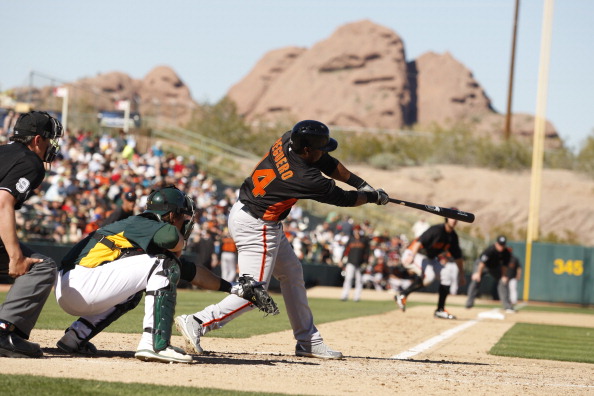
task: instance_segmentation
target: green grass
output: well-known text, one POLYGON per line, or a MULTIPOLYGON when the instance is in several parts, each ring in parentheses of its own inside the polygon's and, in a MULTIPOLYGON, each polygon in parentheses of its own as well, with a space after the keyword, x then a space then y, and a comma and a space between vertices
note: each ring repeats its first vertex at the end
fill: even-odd
POLYGON ((53 396, 71 395, 84 396, 104 395, 117 396, 133 396, 140 395, 147 396, 180 395, 184 394, 218 396, 230 395, 245 396, 270 395, 284 395, 280 393, 247 392, 231 391, 209 388, 197 388, 191 387, 153 385, 145 384, 110 382, 65 378, 58 378, 38 377, 26 375, 6 375, 0 374, 0 388, 11 394, 20 395, 53 396))
MULTIPOLYGON (((594 363, 594 329, 590 328, 538 325, 519 323, 511 328, 489 352, 494 355, 536 359, 544 359, 577 362, 594 363)), ((159 386, 155 385, 115 383, 96 381, 17 375, 0 375, 0 389, 8 389, 15 394, 60 395, 66 394, 89 395, 161 395, 190 393, 200 395, 273 395, 269 393, 228 391, 206 388, 191 388, 176 386, 159 386)), ((393 301, 378 301, 344 302, 334 299, 309 298, 309 302, 317 324, 393 311, 396 307, 393 301)), ((266 317, 256 310, 238 317, 226 327, 206 335, 213 337, 240 338, 290 329, 282 296, 278 294, 272 294, 281 309, 281 315, 266 317)), ((226 297, 226 293, 182 290, 178 294, 177 314, 193 313, 226 297)), ((43 310, 36 327, 40 329, 64 329, 76 318, 63 312, 51 294, 43 310)), ((144 311, 142 302, 137 308, 125 315, 104 331, 140 334, 144 311)), ((546 306, 526 306, 521 310, 527 310, 567 313, 594 314, 593 308, 546 306)), ((433 305, 433 303, 411 302, 408 307, 418 305, 433 305)), ((0 303, 5 299, 6 293, 0 293, 0 303)), ((499 308, 498 304, 480 306, 499 308)))
POLYGON ((489 352, 494 355, 535 359, 542 359, 589 363, 594 363, 594 329, 585 327, 572 327, 517 323, 509 330, 489 352))
MULTIPOLYGON (((217 331, 208 333, 207 337, 242 338, 291 329, 282 296, 278 294, 271 294, 279 306, 281 313, 276 316, 266 316, 256 309, 238 317, 223 328, 217 331)), ((309 300, 316 324, 320 324, 340 320, 378 314, 394 310, 396 306, 393 301, 377 301, 343 302, 337 299, 327 299, 311 298, 309 300)), ((176 314, 188 314, 196 312, 211 304, 217 303, 228 294, 220 292, 213 292, 180 290, 178 294, 178 300, 176 308, 176 314)), ((35 328, 42 329, 65 329, 77 318, 64 313, 56 301, 54 295, 50 295, 35 328)), ((144 310, 144 300, 137 307, 116 321, 105 330, 109 332, 132 333, 141 333, 144 310)), ((3 301, 6 293, 0 293, 0 301, 3 301)), ((174 326, 174 334, 177 334, 174 326)))

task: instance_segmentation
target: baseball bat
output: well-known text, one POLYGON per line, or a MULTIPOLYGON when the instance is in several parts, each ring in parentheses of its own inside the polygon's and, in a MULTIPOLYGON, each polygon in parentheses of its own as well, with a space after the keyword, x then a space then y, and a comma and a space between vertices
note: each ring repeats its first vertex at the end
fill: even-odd
POLYGON ((389 198, 389 201, 393 203, 413 208, 427 212, 444 217, 449 218, 455 219, 463 222, 472 223, 475 218, 474 214, 467 212, 461 211, 457 209, 445 208, 437 206, 433 206, 409 202, 392 198, 389 198))

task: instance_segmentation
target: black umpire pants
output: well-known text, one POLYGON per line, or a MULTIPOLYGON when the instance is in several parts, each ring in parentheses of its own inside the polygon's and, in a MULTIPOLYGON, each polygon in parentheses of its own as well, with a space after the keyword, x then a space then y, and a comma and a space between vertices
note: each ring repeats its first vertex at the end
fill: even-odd
MULTIPOLYGON (((23 338, 28 339, 32 330, 36 323, 55 282, 57 272, 55 260, 35 252, 31 249, 20 243, 23 254, 28 257, 42 259, 43 261, 34 264, 26 274, 16 278, 14 283, 7 294, 6 299, 0 306, 0 321, 12 323, 16 328, 15 332, 23 338)), ((9 259, 8 255, 4 247, 0 247, 0 273, 8 274, 9 259)))

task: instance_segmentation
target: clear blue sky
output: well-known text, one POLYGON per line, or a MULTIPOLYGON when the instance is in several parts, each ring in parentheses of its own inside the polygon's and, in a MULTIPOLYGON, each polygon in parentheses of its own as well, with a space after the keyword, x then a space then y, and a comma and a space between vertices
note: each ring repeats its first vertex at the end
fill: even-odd
MULTIPOLYGON (((214 103, 223 97, 230 87, 244 77, 264 54, 271 50, 288 46, 309 47, 329 37, 339 26, 366 18, 394 30, 404 41, 407 60, 412 60, 428 51, 449 52, 472 71, 491 99, 496 110, 506 112, 514 8, 515 0, 234 0, 225 1, 179 0, 159 1, 155 0, 53 1, 2 1, 0 11, 4 36, 1 43, 0 90, 28 84, 30 70, 68 81, 112 71, 122 71, 137 79, 143 78, 154 66, 165 65, 172 67, 189 87, 196 101, 214 103)), ((547 115, 570 147, 578 147, 594 128, 594 0, 556 0, 554 10, 547 115)), ((544 0, 521 0, 513 105, 513 112, 535 113, 544 0)), ((49 85, 36 77, 36 85, 49 85)))

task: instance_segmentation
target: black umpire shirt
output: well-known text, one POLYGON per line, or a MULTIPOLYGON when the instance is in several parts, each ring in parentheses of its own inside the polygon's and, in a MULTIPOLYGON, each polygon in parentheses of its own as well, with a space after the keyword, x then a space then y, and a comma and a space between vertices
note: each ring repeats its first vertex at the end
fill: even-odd
POLYGON ((28 198, 31 192, 39 186, 45 177, 45 171, 43 162, 36 154, 23 144, 17 142, 6 145, 0 146, 0 190, 7 191, 16 198, 15 209, 17 210, 21 208, 23 204, 28 198))
MULTIPOLYGON (((23 144, 15 142, 7 145, 0 146, 0 189, 8 192, 16 198, 15 210, 20 209, 29 196, 31 192, 39 186, 45 177, 45 171, 43 162, 36 154, 23 144)), ((0 247, 2 245, 0 240, 0 247)))
POLYGON ((300 156, 290 149, 290 141, 291 131, 288 131, 272 145, 268 153, 257 166, 250 177, 246 178, 240 189, 239 199, 256 217, 269 221, 280 221, 287 217, 292 206, 300 199, 312 199, 324 203, 347 207, 354 206, 358 195, 357 191, 346 191, 336 186, 334 180, 323 175, 330 175, 336 168, 338 161, 326 153, 315 164, 308 164, 300 156))

